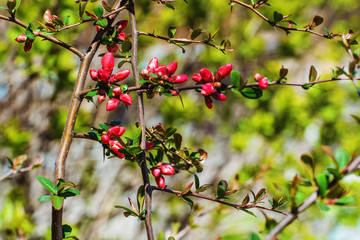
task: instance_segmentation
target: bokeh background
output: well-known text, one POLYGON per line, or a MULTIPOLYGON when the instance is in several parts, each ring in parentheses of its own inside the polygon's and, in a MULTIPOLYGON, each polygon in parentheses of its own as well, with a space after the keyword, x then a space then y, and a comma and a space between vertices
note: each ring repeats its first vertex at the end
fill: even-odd
MULTIPOLYGON (((279 198, 285 194, 276 185, 285 188, 294 175, 306 177, 299 160, 301 153, 313 154, 318 172, 331 164, 331 160, 321 151, 321 145, 330 145, 333 149, 342 148, 350 154, 360 147, 360 126, 351 115, 360 116, 359 100, 350 81, 317 85, 306 91, 299 87, 279 86, 268 88, 261 99, 250 100, 229 91, 226 102, 216 102, 213 110, 206 109, 202 95, 195 92, 183 92, 184 109, 177 97, 156 96, 153 100, 145 100, 146 126, 153 126, 160 122, 165 126, 175 126, 184 137, 185 144, 193 149, 204 148, 210 154, 204 165, 204 171, 198 174, 201 183, 217 184, 223 178, 240 190, 230 198, 232 202, 240 202, 250 189, 256 191, 265 186, 269 195, 279 198)), ((12 236, 20 228, 26 239, 50 239, 51 204, 37 202, 37 198, 46 192, 34 177, 38 175, 53 179, 54 165, 79 64, 79 60, 72 53, 37 38, 30 53, 24 53, 22 46, 13 40, 24 30, 8 22, 0 21, 0 176, 9 171, 7 158, 27 154, 30 164, 38 155, 44 160, 43 167, 0 182, 0 239, 19 239, 12 236)), ((275 80, 282 65, 289 69, 288 82, 303 83, 307 82, 310 66, 314 65, 322 79, 332 78, 332 69, 347 67, 350 58, 339 43, 296 31, 288 35, 279 29, 275 29, 248 10, 236 5, 231 9, 227 0, 188 0, 188 4, 179 0, 174 3, 175 11, 151 0, 138 0, 136 10, 139 30, 166 36, 168 27, 177 27, 176 37, 189 37, 189 29, 203 28, 213 33, 219 28, 214 44, 220 44, 222 39, 230 39, 234 51, 225 54, 209 46, 192 44, 184 47, 186 52, 161 40, 139 36, 139 70, 145 68, 152 57, 157 57, 162 65, 178 60, 179 66, 177 72, 191 76, 204 66, 213 71, 224 64, 231 63, 249 82, 256 71, 275 80)), ((82 239, 146 239, 144 225, 133 217, 126 218, 114 205, 128 205, 128 197, 136 200, 136 190, 142 183, 140 170, 133 164, 115 158, 103 160, 101 145, 84 139, 74 139, 67 165, 67 179, 77 184, 82 195, 65 200, 64 222, 74 227, 73 234, 82 239)), ((154 192, 154 229, 159 238, 172 235, 179 239, 249 239, 250 232, 266 233, 264 214, 255 210, 256 218, 243 212, 196 199, 197 211, 191 210, 183 200, 166 193, 154 192)), ((360 30, 360 2, 347 0, 323 0, 301 1, 270 0, 271 7, 263 7, 259 10, 271 19, 275 10, 285 15, 292 14, 291 18, 300 28, 310 23, 315 14, 322 16, 326 21, 315 30, 325 34, 324 26, 334 33, 360 30)), ((357 239, 360 235, 359 206, 333 207, 324 213, 314 205, 280 235, 280 239, 357 239)), ((76 124, 76 132, 86 133, 99 123, 120 120, 127 129, 125 136, 133 137, 137 118, 135 104, 127 109, 122 107, 110 113, 106 112, 104 105, 97 106, 84 100, 76 124)), ((22 2, 16 16, 25 22, 42 21, 42 16, 46 9, 61 17, 70 16, 70 25, 79 20, 71 11, 77 12, 77 4, 72 0, 53 1, 28 0, 22 2)), ((58 38, 85 52, 96 30, 90 22, 74 29, 57 34, 58 38)), ((193 180, 192 175, 185 172, 165 179, 169 187, 180 190, 193 180)), ((359 177, 352 175, 345 179, 344 184, 351 189, 351 194, 359 198, 359 177)), ((297 197, 299 202, 315 189, 302 187, 297 197)), ((90 68, 98 69, 101 63, 98 56, 90 68)), ((272 218, 280 220, 282 215, 267 213, 272 218)), ((118 19, 128 19, 127 13, 121 13, 118 19)), ((86 85, 95 85, 90 77, 86 85)), ((106 48, 100 48, 98 54, 105 52, 106 48)), ((132 85, 134 80, 129 79, 127 84, 132 85)), ((281 210, 288 211, 287 204, 281 210)), ((98 3, 91 3, 89 9, 98 3)))

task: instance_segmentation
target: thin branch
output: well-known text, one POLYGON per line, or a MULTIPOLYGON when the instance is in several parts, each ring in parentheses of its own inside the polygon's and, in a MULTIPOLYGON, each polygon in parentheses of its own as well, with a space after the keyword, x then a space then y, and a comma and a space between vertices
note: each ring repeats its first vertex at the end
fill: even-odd
POLYGON ((287 34, 291 32, 289 31, 293 31, 306 32, 312 34, 329 39, 333 38, 327 35, 312 31, 308 29, 291 28, 282 26, 270 20, 266 17, 263 15, 252 6, 243 2, 236 0, 230 0, 230 2, 233 2, 238 4, 242 6, 251 10, 252 11, 265 21, 268 22, 271 26, 279 28, 285 31, 287 34))
MULTIPOLYGON (((56 44, 76 54, 81 59, 83 59, 85 55, 82 52, 66 43, 65 43, 54 37, 50 36, 45 36, 43 33, 34 31, 34 35, 38 36, 56 44)), ((7 21, 9 21, 15 23, 20 26, 24 28, 26 28, 29 26, 27 25, 21 21, 15 18, 9 17, 2 15, 0 15, 0 19, 7 21)))
MULTIPOLYGON (((151 212, 152 206, 152 189, 150 183, 146 161, 146 155, 144 150, 140 156, 139 160, 145 191, 145 207, 146 209, 145 224, 147 235, 148 240, 154 240, 154 236, 153 232, 151 212)), ((131 28, 132 42, 132 49, 131 64, 135 81, 135 85, 138 87, 141 87, 139 76, 138 63, 137 64, 138 42, 138 32, 136 28, 137 26, 135 14, 135 0, 130 0, 128 8, 129 12, 129 16, 131 28)), ((146 149, 146 134, 145 129, 146 129, 144 116, 143 91, 136 91, 137 99, 138 113, 139 123, 142 130, 141 139, 141 143, 140 145, 141 149, 146 149)))
POLYGON ((257 204, 250 204, 243 206, 240 205, 242 204, 235 204, 227 202, 214 198, 203 195, 196 193, 190 192, 184 195, 183 195, 181 191, 174 190, 165 188, 161 188, 156 186, 153 186, 153 189, 156 190, 165 192, 173 194, 178 196, 179 197, 185 196, 187 197, 189 196, 203 199, 208 200, 214 202, 232 207, 239 210, 245 210, 253 208, 257 208, 282 214, 284 215, 288 215, 289 214, 278 210, 265 207, 256 205, 257 204))
POLYGON ((207 45, 215 48, 222 51, 232 51, 232 49, 225 49, 219 46, 212 44, 208 41, 203 41, 193 40, 185 38, 170 38, 150 33, 139 31, 139 35, 147 36, 160 39, 165 41, 169 43, 171 43, 171 41, 183 43, 187 43, 192 44, 190 43, 199 44, 205 44, 207 45))

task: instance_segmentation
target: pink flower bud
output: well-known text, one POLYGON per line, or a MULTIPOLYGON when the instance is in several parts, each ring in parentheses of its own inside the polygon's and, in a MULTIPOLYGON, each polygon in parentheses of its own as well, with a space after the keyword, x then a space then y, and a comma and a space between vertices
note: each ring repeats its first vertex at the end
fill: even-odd
POLYGON ((128 21, 126 20, 120 20, 122 21, 118 21, 115 25, 116 25, 118 26, 117 31, 120 32, 124 29, 125 29, 128 23, 128 21))
POLYGON ((114 64, 114 57, 112 53, 107 53, 102 57, 101 61, 102 67, 111 74, 113 70, 114 64))
POLYGON ((120 96, 122 94, 122 90, 121 87, 115 87, 114 89, 113 87, 113 92, 115 96, 120 96))
POLYGON ((110 149, 115 153, 117 157, 122 158, 123 158, 125 157, 126 156, 118 151, 124 147, 116 140, 110 140, 110 149))
POLYGON ((106 95, 104 94, 99 94, 98 97, 98 102, 101 103, 106 100, 106 95))
POLYGON ((176 61, 171 63, 167 66, 168 74, 170 76, 172 76, 175 72, 177 69, 177 63, 176 61))
POLYGON ((186 82, 188 79, 189 78, 185 75, 183 74, 179 74, 181 75, 177 75, 170 78, 169 81, 170 82, 177 84, 180 84, 186 82))
POLYGON ((109 45, 106 45, 107 50, 111 53, 116 53, 118 50, 118 45, 117 44, 113 44, 113 46, 109 45))
POLYGON ((33 41, 29 41, 25 43, 24 47, 24 51, 27 52, 31 50, 33 41))
POLYGON ((212 94, 213 93, 215 88, 213 83, 205 83, 207 84, 203 84, 202 87, 201 93, 203 96, 207 96, 212 94))
POLYGON ((111 111, 115 109, 118 105, 120 102, 120 100, 116 98, 114 98, 110 99, 107 103, 106 107, 106 111, 111 111))
POLYGON ((110 128, 109 129, 107 133, 108 136, 109 134, 109 137, 119 136, 119 137, 123 135, 125 133, 126 129, 124 127, 114 126, 110 128))
POLYGON ((110 77, 110 73, 106 70, 103 68, 102 68, 98 70, 97 75, 98 73, 98 78, 101 80, 99 81, 106 82, 104 83, 108 82, 108 81, 110 77))
POLYGON ((152 142, 146 142, 146 147, 145 145, 146 150, 148 150, 149 151, 152 147, 153 146, 156 144, 152 142))
POLYGON ((121 94, 120 96, 120 100, 126 105, 131 105, 132 103, 132 99, 131 95, 127 94, 121 94))
POLYGON ((213 80, 213 76, 211 72, 209 72, 211 71, 205 68, 203 68, 200 70, 200 74, 202 78, 202 80, 204 80, 206 82, 212 82, 213 80))
POLYGON ((119 71, 112 76, 111 83, 113 83, 121 81, 125 79, 130 75, 130 70, 128 69, 123 70, 119 71))
POLYGON ((158 178, 161 174, 161 172, 160 168, 156 167, 157 168, 153 168, 152 173, 152 175, 156 178, 158 178))
POLYGON ((180 94, 174 90, 170 90, 172 89, 169 90, 172 96, 177 96, 180 94))
POLYGON ((213 102, 210 96, 206 96, 205 99, 205 103, 208 108, 211 109, 213 108, 213 102))
POLYGON ((150 78, 146 75, 150 72, 146 69, 143 69, 141 72, 141 74, 143 78, 143 79, 147 79, 150 78))
POLYGON ((259 88, 263 89, 264 90, 268 87, 269 83, 268 82, 268 78, 265 77, 260 80, 259 81, 259 88))
POLYGON ((97 32, 101 29, 103 28, 98 25, 96 25, 96 30, 97 32))
POLYGON ((216 100, 221 101, 225 101, 226 99, 226 98, 225 94, 221 93, 218 93, 216 90, 213 94, 213 96, 216 100))
POLYGON ((155 178, 157 186, 161 188, 165 188, 165 180, 163 176, 158 176, 160 177, 155 178))
POLYGON ((225 65, 224 65, 218 69, 217 73, 215 75, 215 79, 219 81, 231 74, 232 68, 232 64, 227 64, 225 65))
POLYGON ((17 43, 22 43, 26 42, 27 38, 24 32, 23 34, 19 35, 16 39, 15 37, 15 41, 19 42, 17 43))
POLYGON ((172 165, 168 164, 164 164, 160 166, 160 171, 161 169, 162 174, 167 175, 173 175, 175 173, 175 169, 172 165))
POLYGON ((104 144, 108 144, 110 141, 110 137, 107 135, 102 135, 101 140, 102 143, 104 144))
POLYGON ((167 69, 165 65, 161 65, 159 66, 155 69, 155 73, 160 77, 167 75, 168 75, 167 69))
POLYGON ((90 73, 90 77, 94 80, 98 80, 98 74, 96 70, 92 69, 91 69, 89 73, 90 73))
POLYGON ((202 81, 202 78, 200 74, 194 74, 192 78, 195 82, 199 82, 202 81))
POLYGON ((126 38, 126 34, 123 32, 122 32, 118 34, 118 38, 122 41, 124 42, 126 38))
POLYGON ((148 65, 147 69, 150 73, 154 73, 156 68, 158 67, 158 60, 156 57, 152 59, 151 60, 148 65))
POLYGON ((254 76, 255 81, 257 81, 257 82, 261 80, 262 79, 262 75, 258 73, 255 73, 254 76))

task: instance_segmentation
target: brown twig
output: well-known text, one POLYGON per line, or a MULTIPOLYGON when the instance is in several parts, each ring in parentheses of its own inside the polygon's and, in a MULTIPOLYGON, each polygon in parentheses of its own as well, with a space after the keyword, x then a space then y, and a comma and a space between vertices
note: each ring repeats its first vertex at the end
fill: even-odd
POLYGON ((287 27, 282 26, 270 20, 259 12, 257 9, 250 5, 240 1, 236 0, 230 0, 230 2, 233 2, 238 4, 242 6, 251 10, 252 11, 265 21, 275 28, 276 27, 281 29, 285 31, 287 34, 291 32, 289 31, 295 31, 304 32, 312 34, 329 39, 331 38, 330 36, 316 32, 312 31, 308 29, 293 28, 287 27))
POLYGON ((239 210, 245 210, 253 208, 257 208, 282 214, 284 215, 288 215, 289 214, 278 210, 265 207, 256 205, 257 204, 250 204, 243 206, 240 205, 242 204, 235 204, 223 201, 223 200, 218 199, 210 197, 196 193, 190 192, 184 195, 183 195, 181 191, 174 190, 165 188, 161 188, 156 186, 153 186, 153 189, 156 190, 166 192, 177 195, 179 197, 185 196, 187 197, 189 196, 203 199, 215 202, 232 207, 239 210))
MULTIPOLYGON (((144 150, 140 156, 139 160, 145 191, 145 207, 146 209, 145 224, 147 235, 148 240, 154 240, 154 236, 153 232, 151 212, 152 206, 152 189, 150 183, 146 161, 146 155, 144 150)), ((140 88, 141 86, 139 76, 138 66, 137 62, 138 42, 138 35, 136 19, 135 14, 135 0, 130 0, 128 6, 130 23, 131 27, 132 43, 132 49, 131 64, 135 81, 135 85, 140 88)), ((142 130, 141 139, 141 143, 140 145, 141 149, 146 149, 146 141, 145 128, 146 130, 144 115, 143 92, 139 89, 136 93, 137 97, 138 115, 140 127, 142 130)))
MULTIPOLYGON (((54 37, 50 36, 45 36, 43 33, 39 32, 34 32, 34 35, 38 36, 56 44, 76 54, 81 59, 83 59, 85 55, 82 52, 66 43, 65 43, 54 37)), ((5 15, 0 15, 0 19, 1 19, 15 23, 20 26, 24 28, 26 28, 29 26, 27 25, 21 21, 15 18, 4 16, 5 15)))

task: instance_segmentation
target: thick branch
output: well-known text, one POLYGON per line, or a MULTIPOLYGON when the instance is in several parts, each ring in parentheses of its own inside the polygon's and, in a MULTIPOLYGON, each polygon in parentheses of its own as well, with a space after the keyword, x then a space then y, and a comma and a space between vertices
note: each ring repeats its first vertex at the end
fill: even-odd
MULTIPOLYGON (((141 154, 139 159, 142 176, 145 189, 145 205, 146 211, 145 222, 147 237, 150 240, 154 239, 152 224, 151 210, 152 208, 152 186, 151 188, 148 172, 146 161, 146 156, 145 151, 146 147, 146 135, 145 128, 146 130, 144 115, 143 92, 138 90, 136 93, 137 97, 138 113, 139 123, 142 130, 141 141, 140 147, 144 150, 141 154)), ((129 0, 129 16, 131 28, 132 40, 132 51, 131 64, 136 87, 141 87, 139 80, 139 74, 137 61, 138 41, 138 34, 135 15, 135 0, 129 0)))

